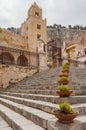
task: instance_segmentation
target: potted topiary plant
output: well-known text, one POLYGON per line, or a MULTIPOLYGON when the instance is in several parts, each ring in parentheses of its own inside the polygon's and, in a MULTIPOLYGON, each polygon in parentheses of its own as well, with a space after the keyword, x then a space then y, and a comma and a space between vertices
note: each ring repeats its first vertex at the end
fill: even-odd
POLYGON ((61 84, 65 85, 69 83, 69 81, 68 77, 60 77, 59 82, 58 80, 59 84, 61 84))
POLYGON ((70 64, 71 63, 67 62, 63 65, 65 65, 69 66, 70 64))
POLYGON ((61 123, 69 123, 73 122, 74 118, 78 115, 78 112, 75 112, 68 103, 62 103, 60 104, 59 105, 59 109, 55 110, 54 109, 54 114, 58 119, 61 123))
POLYGON ((68 73, 67 72, 63 72, 58 76, 63 77, 68 77, 68 73))
POLYGON ((72 90, 70 90, 70 87, 66 85, 62 85, 58 87, 57 94, 61 97, 69 97, 72 92, 72 90))
POLYGON ((63 68, 64 69, 69 69, 69 66, 68 65, 64 65, 63 68))
POLYGON ((65 67, 62 69, 63 74, 64 72, 69 73, 69 68, 65 67))

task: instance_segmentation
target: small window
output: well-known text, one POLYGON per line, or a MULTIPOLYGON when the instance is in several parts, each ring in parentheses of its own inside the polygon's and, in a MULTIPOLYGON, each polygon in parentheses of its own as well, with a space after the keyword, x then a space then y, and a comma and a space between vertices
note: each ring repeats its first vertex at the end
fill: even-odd
POLYGON ((37 39, 38 39, 42 36, 40 34, 37 34, 37 39))
POLYGON ((34 13, 36 14, 34 15, 39 16, 39 13, 37 12, 34 13))
POLYGON ((84 50, 86 56, 86 47, 84 50))
POLYGON ((41 25, 37 24, 37 29, 41 29, 41 25))

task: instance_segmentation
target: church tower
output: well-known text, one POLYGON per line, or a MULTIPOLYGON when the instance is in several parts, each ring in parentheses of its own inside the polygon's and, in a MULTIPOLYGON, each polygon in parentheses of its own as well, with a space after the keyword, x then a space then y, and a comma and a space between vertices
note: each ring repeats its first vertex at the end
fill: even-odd
POLYGON ((36 52, 38 49, 38 40, 41 39, 42 39, 45 45, 47 42, 47 34, 46 23, 46 19, 43 20, 42 15, 42 9, 39 7, 38 6, 35 1, 28 11, 28 17, 26 21, 22 24, 21 33, 22 36, 26 38, 25 39, 29 40, 28 41, 28 45, 27 46, 29 51, 34 52, 36 52))
POLYGON ((35 3, 37 2, 34 2, 28 11, 28 17, 24 23, 22 25, 21 30, 21 34, 27 41, 28 42, 27 47, 28 51, 33 52, 38 52, 39 54, 39 66, 45 66, 43 65, 48 63, 46 62, 47 60, 47 32, 46 23, 46 19, 43 19, 42 16, 42 9, 35 3))

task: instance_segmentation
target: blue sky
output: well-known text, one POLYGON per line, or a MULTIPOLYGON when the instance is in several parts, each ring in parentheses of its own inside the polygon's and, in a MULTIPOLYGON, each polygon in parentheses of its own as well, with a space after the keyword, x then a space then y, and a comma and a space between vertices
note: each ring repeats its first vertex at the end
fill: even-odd
MULTIPOLYGON (((47 18, 47 25, 53 25, 54 23, 64 25, 66 26, 70 24, 71 25, 86 25, 86 0, 35 0, 39 6, 43 9, 43 17, 46 18, 47 18)), ((27 12, 32 3, 33 5, 34 0, 0 0, 0 27, 6 28, 7 27, 20 27, 22 22, 27 18, 27 12)))

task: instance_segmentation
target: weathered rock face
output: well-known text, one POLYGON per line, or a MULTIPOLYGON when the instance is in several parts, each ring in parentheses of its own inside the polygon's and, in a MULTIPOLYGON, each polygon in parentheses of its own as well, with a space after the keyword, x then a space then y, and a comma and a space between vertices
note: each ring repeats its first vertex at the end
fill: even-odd
POLYGON ((48 37, 48 41, 52 39, 55 39, 58 44, 60 43, 60 44, 64 42, 62 41, 64 41, 69 44, 72 43, 85 43, 86 41, 86 30, 80 30, 72 29, 68 29, 66 28, 62 29, 48 28, 47 31, 48 37))
POLYGON ((34 69, 30 69, 26 67, 14 66, 10 66, 12 65, 8 66, 10 65, 0 65, 0 87, 3 88, 1 87, 5 88, 11 84, 9 83, 15 83, 19 81, 28 76, 30 76, 36 72, 38 70, 34 69))

